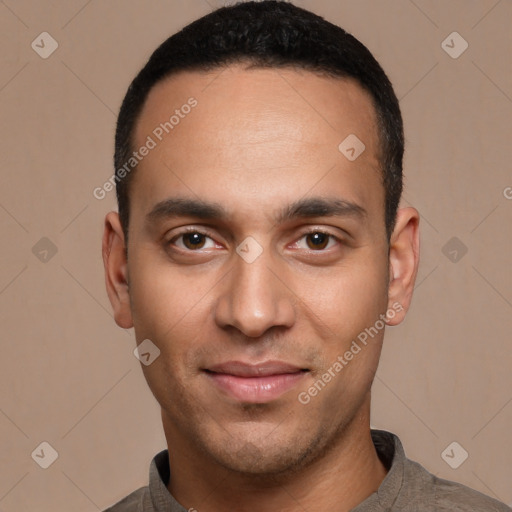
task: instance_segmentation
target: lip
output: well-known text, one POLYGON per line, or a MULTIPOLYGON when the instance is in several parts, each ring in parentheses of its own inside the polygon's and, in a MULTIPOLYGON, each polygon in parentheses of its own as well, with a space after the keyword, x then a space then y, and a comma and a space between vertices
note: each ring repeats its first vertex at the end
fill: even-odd
POLYGON ((212 366, 204 370, 205 375, 216 387, 237 401, 248 403, 265 403, 275 400, 294 387, 304 378, 307 370, 291 364, 280 361, 267 361, 256 364, 250 364, 237 361, 231 361, 212 366))

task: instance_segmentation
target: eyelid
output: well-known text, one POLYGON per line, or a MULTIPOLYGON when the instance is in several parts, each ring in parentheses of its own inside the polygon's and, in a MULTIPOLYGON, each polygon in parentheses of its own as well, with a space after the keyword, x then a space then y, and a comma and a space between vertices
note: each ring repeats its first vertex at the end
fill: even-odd
POLYGON ((337 227, 327 227, 319 225, 309 225, 300 230, 300 235, 301 237, 308 234, 318 233, 322 233, 330 236, 341 242, 348 238, 352 238, 352 236, 346 231, 341 228, 337 227))
POLYGON ((316 226, 309 226, 303 230, 301 230, 301 236, 303 236, 307 234, 317 233, 321 233, 332 236, 337 239, 339 237, 335 234, 329 229, 324 227, 316 226))
POLYGON ((189 233, 198 233, 210 236, 210 232, 208 228, 202 227, 197 227, 192 225, 188 225, 183 227, 178 228, 174 228, 179 230, 179 232, 174 235, 173 238, 174 238, 181 235, 189 233))

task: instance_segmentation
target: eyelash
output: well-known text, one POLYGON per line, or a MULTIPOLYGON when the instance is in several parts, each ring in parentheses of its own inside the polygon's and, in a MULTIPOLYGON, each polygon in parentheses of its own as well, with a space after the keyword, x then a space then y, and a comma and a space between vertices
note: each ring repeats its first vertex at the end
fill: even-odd
MULTIPOLYGON (((176 235, 166 244, 169 246, 173 246, 175 241, 188 234, 199 234, 204 236, 213 240, 209 233, 196 228, 187 228, 187 229, 176 235)), ((342 243, 342 240, 336 236, 326 230, 320 229, 319 228, 303 232, 297 241, 301 240, 305 237, 309 235, 320 233, 325 235, 329 237, 329 241, 334 240, 338 243, 342 243)), ((202 249, 194 250, 186 248, 179 248, 177 249, 186 252, 200 252, 202 249)), ((309 249, 310 252, 316 252, 320 253, 328 251, 326 248, 317 250, 313 249, 309 249)))

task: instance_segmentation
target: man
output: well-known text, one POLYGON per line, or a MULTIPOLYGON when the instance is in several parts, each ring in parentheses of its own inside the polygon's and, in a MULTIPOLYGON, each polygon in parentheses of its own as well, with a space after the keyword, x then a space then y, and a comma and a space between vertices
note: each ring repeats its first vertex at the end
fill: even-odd
POLYGON ((287 3, 268 1, 239 4, 218 10, 193 23, 161 44, 128 89, 117 123, 115 162, 119 212, 106 215, 103 247, 107 290, 119 327, 134 328, 145 378, 160 406, 168 448, 151 461, 149 486, 137 490, 108 511, 259 511, 510 510, 505 505, 458 484, 438 479, 405 457, 400 441, 392 433, 370 430, 370 391, 378 363, 385 326, 401 323, 409 306, 418 266, 418 212, 412 208, 398 208, 402 186, 403 127, 398 102, 386 74, 365 47, 346 32, 311 13, 287 3))

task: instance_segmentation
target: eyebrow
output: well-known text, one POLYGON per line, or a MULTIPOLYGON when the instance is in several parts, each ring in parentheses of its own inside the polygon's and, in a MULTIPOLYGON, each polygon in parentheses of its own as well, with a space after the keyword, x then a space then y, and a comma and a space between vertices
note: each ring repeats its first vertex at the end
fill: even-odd
MULTIPOLYGON (((347 200, 336 198, 313 197, 298 200, 284 207, 273 220, 278 224, 300 218, 327 217, 354 217, 360 219, 367 217, 367 212, 362 206, 347 200)), ((180 217, 192 217, 205 220, 227 220, 231 216, 221 203, 207 201, 199 199, 179 198, 168 198, 156 204, 146 216, 146 222, 151 223, 166 219, 180 217)))
POLYGON ((156 204, 146 216, 146 222, 153 222, 168 218, 181 217, 194 217, 203 219, 222 220, 228 218, 228 213, 223 206, 218 203, 205 201, 199 199, 177 198, 168 198, 156 204))
POLYGON ((344 199, 334 198, 312 197, 313 198, 301 199, 285 207, 275 219, 276 223, 281 223, 298 218, 327 217, 331 217, 335 216, 342 217, 355 217, 361 219, 367 216, 366 210, 361 206, 353 202, 344 199))

